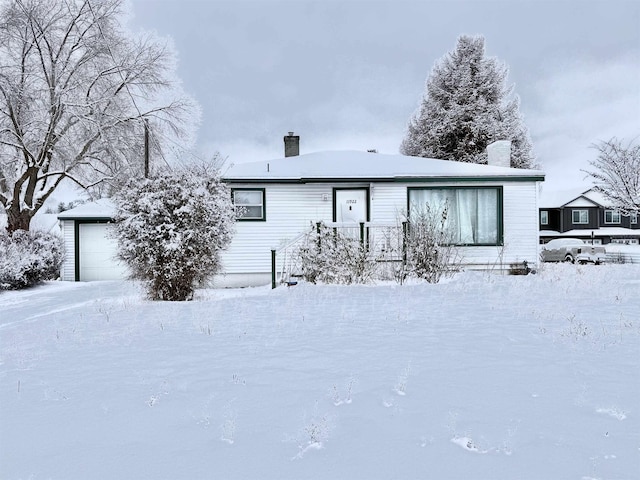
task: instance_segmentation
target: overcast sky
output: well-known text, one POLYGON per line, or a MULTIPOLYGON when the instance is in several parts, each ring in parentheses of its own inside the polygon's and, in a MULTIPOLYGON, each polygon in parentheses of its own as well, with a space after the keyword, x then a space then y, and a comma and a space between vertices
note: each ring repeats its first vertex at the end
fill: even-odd
POLYGON ((341 149, 376 149, 382 153, 397 153, 408 121, 424 93, 425 81, 436 61, 454 48, 460 34, 484 35, 487 55, 505 62, 511 71, 508 80, 521 100, 521 111, 530 132, 537 159, 547 174, 546 190, 591 185, 580 170, 596 155, 590 144, 616 136, 628 140, 640 135, 640 1, 607 0, 505 1, 468 0, 428 1, 300 0, 296 1, 132 0, 134 16, 130 27, 155 31, 158 35, 172 40, 179 55, 178 74, 186 91, 202 106, 202 120, 197 143, 204 157, 218 151, 232 163, 283 157, 283 137, 289 130, 301 135, 301 153, 341 149))

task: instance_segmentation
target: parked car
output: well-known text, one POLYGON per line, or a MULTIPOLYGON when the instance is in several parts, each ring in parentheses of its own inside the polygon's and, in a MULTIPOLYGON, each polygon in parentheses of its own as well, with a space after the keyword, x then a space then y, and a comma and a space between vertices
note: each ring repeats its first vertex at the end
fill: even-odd
POLYGON ((552 240, 543 245, 541 252, 541 258, 543 262, 565 262, 585 264, 586 263, 593 263, 597 265, 605 262, 606 252, 605 247, 597 245, 587 244, 583 240, 574 238, 562 238, 552 240))

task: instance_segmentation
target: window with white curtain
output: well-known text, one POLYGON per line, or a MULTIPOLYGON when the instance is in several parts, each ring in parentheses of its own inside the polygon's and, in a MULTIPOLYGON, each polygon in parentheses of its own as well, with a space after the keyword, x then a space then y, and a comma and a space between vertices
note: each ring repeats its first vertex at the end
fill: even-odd
POLYGON ((236 189, 232 189, 232 197, 234 205, 236 208, 237 220, 242 221, 253 221, 257 220, 262 221, 266 220, 265 213, 265 190, 262 188, 250 189, 252 188, 238 188, 236 189))
POLYGON ((446 225, 450 230, 455 243, 461 245, 502 245, 502 187, 461 187, 437 188, 424 188, 408 188, 409 212, 410 218, 425 211, 427 207, 432 211, 447 211, 446 225))

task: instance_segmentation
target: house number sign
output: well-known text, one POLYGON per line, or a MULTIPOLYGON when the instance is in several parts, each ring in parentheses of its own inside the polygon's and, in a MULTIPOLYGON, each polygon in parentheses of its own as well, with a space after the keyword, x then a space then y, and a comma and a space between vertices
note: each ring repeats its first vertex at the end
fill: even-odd
POLYGON ((357 202, 357 200, 353 199, 349 200, 346 200, 346 204, 356 204, 357 202))

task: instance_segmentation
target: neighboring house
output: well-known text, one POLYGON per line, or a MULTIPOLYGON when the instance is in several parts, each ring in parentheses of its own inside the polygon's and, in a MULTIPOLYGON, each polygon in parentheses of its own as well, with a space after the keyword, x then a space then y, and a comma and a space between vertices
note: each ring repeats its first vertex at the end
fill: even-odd
MULTIPOLYGON (((291 134, 285 137, 285 157, 269 161, 235 164, 224 173, 223 179, 229 186, 240 216, 236 224, 236 231, 230 246, 221 256, 224 273, 213 279, 213 285, 229 287, 264 285, 272 281, 272 251, 310 231, 319 221, 342 227, 351 226, 356 235, 361 228, 372 233, 375 229, 400 225, 417 205, 445 200, 449 203, 452 222, 458 226, 455 232, 464 267, 473 268, 507 269, 513 263, 527 262, 535 267, 539 260, 537 196, 544 172, 509 168, 508 142, 497 142, 497 149, 490 154, 491 166, 403 156, 351 151, 322 152, 299 155, 299 137, 291 134)), ((107 234, 114 206, 104 199, 96 203, 84 205, 59 214, 68 252, 62 275, 63 280, 80 280, 122 278, 126 271, 114 261, 115 243, 107 234)), ((279 252, 276 261, 279 270, 286 256, 279 252)))
POLYGON ((614 208, 609 207, 606 199, 600 192, 590 189, 577 192, 560 192, 541 195, 539 225, 541 243, 545 243, 555 238, 572 237, 603 245, 611 243, 636 244, 640 243, 640 211, 630 215, 623 215, 614 208))

